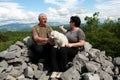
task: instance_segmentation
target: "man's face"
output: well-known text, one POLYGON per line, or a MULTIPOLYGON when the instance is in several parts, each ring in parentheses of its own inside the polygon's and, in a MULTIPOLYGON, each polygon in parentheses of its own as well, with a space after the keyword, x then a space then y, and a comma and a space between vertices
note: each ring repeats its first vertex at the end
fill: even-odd
POLYGON ((42 16, 39 20, 41 24, 46 24, 47 22, 47 17, 46 16, 42 16))

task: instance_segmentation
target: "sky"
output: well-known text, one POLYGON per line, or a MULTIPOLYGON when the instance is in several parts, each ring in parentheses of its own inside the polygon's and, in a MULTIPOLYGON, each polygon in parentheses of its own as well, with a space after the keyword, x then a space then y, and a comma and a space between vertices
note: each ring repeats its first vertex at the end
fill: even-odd
POLYGON ((83 24, 84 22, 85 24, 84 18, 87 16, 91 16, 96 12, 100 12, 99 15, 100 20, 103 21, 108 18, 112 19, 113 20, 117 20, 117 18, 120 18, 120 0, 0 0, 0 25, 2 25, 12 23, 31 23, 38 22, 38 16, 40 13, 44 13, 46 14, 48 18, 48 22, 60 22, 61 24, 64 23, 69 23, 70 17, 76 15, 80 17, 83 24))

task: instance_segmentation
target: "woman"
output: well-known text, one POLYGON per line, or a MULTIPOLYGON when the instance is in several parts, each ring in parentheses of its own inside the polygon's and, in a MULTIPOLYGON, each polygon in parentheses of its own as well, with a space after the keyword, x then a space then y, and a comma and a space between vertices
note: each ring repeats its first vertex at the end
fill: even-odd
POLYGON ((65 29, 64 26, 61 26, 60 28, 66 36, 68 39, 69 43, 64 47, 62 47, 59 49, 59 53, 57 53, 58 50, 56 49, 52 49, 52 57, 53 55, 52 59, 52 63, 54 67, 53 68, 54 71, 62 71, 64 72, 67 68, 66 69, 66 65, 70 60, 71 62, 77 53, 78 53, 79 49, 79 48, 83 48, 85 41, 85 35, 83 31, 80 27, 81 21, 79 17, 77 16, 71 16, 70 21, 70 29, 68 30, 65 29), (59 59, 59 63, 58 62, 54 59, 59 59), (56 57, 59 56, 58 58, 56 57), (60 65, 60 68, 57 67, 59 67, 60 65), (59 66, 57 65, 59 64, 59 66))
POLYGON ((79 29, 81 22, 81 21, 79 17, 77 16, 72 16, 70 19, 70 28, 71 29, 67 30, 62 26, 60 28, 65 34, 67 36, 69 43, 65 46, 67 47, 62 47, 60 50, 61 55, 60 53, 61 58, 60 63, 60 64, 62 71, 65 71, 66 70, 66 66, 67 62, 72 61, 72 60, 78 52, 79 50, 79 48, 83 48, 85 41, 85 35, 82 29, 80 27, 79 29))

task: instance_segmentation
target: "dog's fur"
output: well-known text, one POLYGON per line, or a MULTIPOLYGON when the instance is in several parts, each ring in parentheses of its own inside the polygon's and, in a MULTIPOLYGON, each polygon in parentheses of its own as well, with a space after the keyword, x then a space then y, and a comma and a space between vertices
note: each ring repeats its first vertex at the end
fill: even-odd
POLYGON ((50 35, 50 38, 54 39, 55 45, 54 47, 56 48, 65 47, 66 44, 68 44, 68 40, 66 36, 63 34, 57 31, 53 30, 50 35))

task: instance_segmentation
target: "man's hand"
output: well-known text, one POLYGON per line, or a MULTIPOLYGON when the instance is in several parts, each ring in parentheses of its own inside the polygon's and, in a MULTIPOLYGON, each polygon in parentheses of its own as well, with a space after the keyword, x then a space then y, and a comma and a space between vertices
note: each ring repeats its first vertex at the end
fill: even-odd
POLYGON ((54 45, 54 39, 50 38, 49 37, 48 42, 49 44, 54 45))

